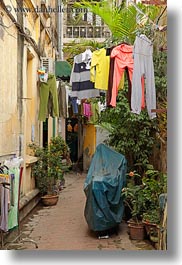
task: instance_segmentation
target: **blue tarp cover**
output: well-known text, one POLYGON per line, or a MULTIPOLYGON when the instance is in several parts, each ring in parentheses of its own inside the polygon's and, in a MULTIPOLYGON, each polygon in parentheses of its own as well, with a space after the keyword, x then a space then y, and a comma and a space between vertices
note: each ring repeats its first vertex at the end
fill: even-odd
POLYGON ((123 201, 121 197, 121 189, 125 186, 126 182, 126 178, 127 162, 125 158, 122 154, 118 153, 107 146, 103 144, 99 144, 96 149, 95 153, 92 159, 84 185, 84 190, 86 197, 86 203, 84 212, 85 218, 87 222, 90 229, 94 231, 102 231, 107 230, 116 226, 121 222, 123 214, 124 208, 123 201))

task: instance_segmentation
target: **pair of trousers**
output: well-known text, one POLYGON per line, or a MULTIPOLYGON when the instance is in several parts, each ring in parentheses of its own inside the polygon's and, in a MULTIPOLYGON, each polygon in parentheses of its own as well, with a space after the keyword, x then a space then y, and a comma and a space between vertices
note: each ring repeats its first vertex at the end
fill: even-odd
POLYGON ((38 119, 41 121, 45 121, 49 114, 49 108, 50 108, 52 113, 51 114, 52 117, 55 117, 59 115, 58 100, 57 87, 56 83, 56 79, 54 75, 49 73, 47 83, 43 83, 43 81, 40 85, 40 106, 38 119), (48 106, 49 96, 50 93, 51 95, 51 103, 52 107, 48 106))
MULTIPOLYGON (((116 107, 116 99, 118 92, 118 90, 121 79, 123 76, 126 69, 127 67, 127 72, 129 80, 129 81, 133 86, 132 81, 134 64, 133 55, 133 46, 125 44, 120 44, 122 45, 117 46, 112 50, 111 54, 111 58, 115 58, 114 65, 113 83, 112 88, 112 93, 110 103, 109 105, 113 107, 116 107)), ((143 95, 140 102, 141 107, 143 108, 145 107, 144 92, 144 88, 143 89, 143 91, 142 95, 143 95)), ((143 77, 139 80, 142 85, 143 88, 144 86, 143 77)))
POLYGON ((155 80, 154 76, 153 55, 153 45, 151 41, 143 34, 141 35, 136 37, 134 45, 134 65, 132 83, 131 104, 131 108, 133 113, 140 114, 141 110, 142 89, 141 82, 141 78, 144 74, 145 78, 145 94, 147 110, 150 118, 152 119, 156 117, 156 113, 154 113, 150 110, 155 109, 156 109, 156 99, 155 80))

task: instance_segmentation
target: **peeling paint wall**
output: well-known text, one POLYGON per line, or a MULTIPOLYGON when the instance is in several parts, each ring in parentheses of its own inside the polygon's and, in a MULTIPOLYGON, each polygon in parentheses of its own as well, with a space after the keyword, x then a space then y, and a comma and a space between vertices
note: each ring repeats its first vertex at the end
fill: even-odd
MULTIPOLYGON (((0 159, 9 158, 13 153, 18 155, 19 151, 19 125, 17 103, 18 99, 17 84, 17 29, 13 24, 7 31, 4 27, 0 26, 0 59, 1 63, 0 72, 0 135, 1 133, 0 142, 0 159)), ((1 18, 1 22, 5 25, 10 25, 11 23, 10 19, 6 15, 0 7, 0 13, 4 15, 1 18)))

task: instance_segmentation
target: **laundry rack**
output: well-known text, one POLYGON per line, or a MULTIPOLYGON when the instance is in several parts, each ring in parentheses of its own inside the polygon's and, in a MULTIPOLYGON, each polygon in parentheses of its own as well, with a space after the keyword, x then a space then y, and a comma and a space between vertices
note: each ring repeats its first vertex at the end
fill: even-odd
MULTIPOLYGON (((20 203, 20 191, 22 179, 23 167, 21 167, 19 171, 19 175, 18 192, 18 197, 17 216, 17 228, 18 234, 13 240, 9 242, 5 242, 4 239, 4 234, 11 232, 7 229, 2 230, 1 228, 3 228, 0 225, 0 231, 1 237, 0 236, 1 244, 1 248, 4 249, 8 250, 9 249, 13 249, 13 247, 18 247, 16 248, 23 246, 25 242, 33 243, 37 249, 38 247, 37 243, 33 240, 29 238, 22 238, 22 235, 20 227, 19 207, 20 203)), ((8 174, 8 167, 5 166, 2 167, 0 167, 0 176, 3 181, 0 181, 0 184, 4 189, 8 189, 11 193, 14 189, 13 184, 10 178, 12 174, 8 174), (5 173, 3 173, 3 168, 5 167, 5 173), (5 179, 6 181, 3 180, 5 179)), ((9 201, 13 199, 11 197, 10 195, 9 201)), ((1 207, 2 205, 2 204, 0 205, 1 207)))

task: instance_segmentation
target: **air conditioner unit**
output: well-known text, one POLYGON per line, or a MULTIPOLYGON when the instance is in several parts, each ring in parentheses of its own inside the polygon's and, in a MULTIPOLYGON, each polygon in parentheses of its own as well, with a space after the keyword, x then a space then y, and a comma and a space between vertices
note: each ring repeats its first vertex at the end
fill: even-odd
POLYGON ((45 67, 46 71, 49 73, 50 73, 54 74, 55 72, 55 63, 53 59, 54 58, 45 57, 41 57, 41 67, 45 67))

